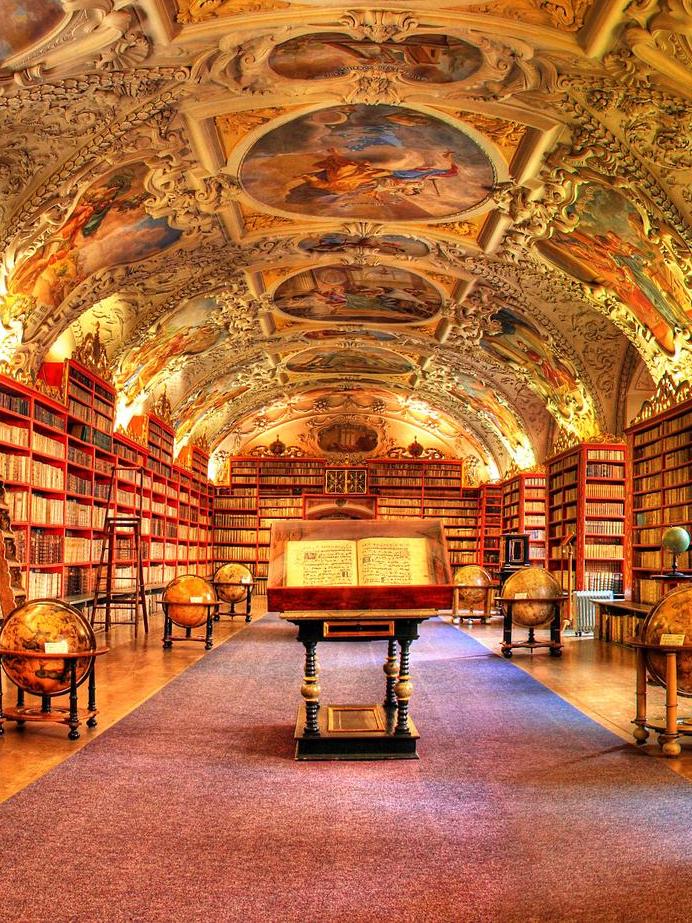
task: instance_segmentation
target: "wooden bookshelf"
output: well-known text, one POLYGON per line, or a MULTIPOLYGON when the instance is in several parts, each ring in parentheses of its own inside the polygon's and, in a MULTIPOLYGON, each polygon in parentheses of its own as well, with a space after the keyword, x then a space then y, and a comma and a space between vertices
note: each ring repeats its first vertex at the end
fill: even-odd
MULTIPOLYGON (((681 526, 692 533, 692 398, 629 427, 626 431, 629 467, 627 485, 627 532, 631 537, 626 558, 626 586, 635 602, 654 604, 672 586, 650 578, 670 569, 670 553, 661 551, 661 539, 665 530, 672 526, 681 526)), ((692 555, 689 551, 679 557, 678 568, 685 573, 692 573, 692 555)))
POLYGON ((497 575, 500 565, 500 538, 502 526, 502 486, 498 484, 484 484, 480 489, 479 553, 478 563, 488 571, 493 577, 497 575))
POLYGON ((626 463, 624 443, 584 443, 561 453, 549 460, 547 476, 548 552, 547 565, 566 589, 569 559, 564 556, 564 541, 574 534, 574 554, 571 565, 573 572, 572 588, 576 590, 611 590, 616 594, 623 593, 625 475, 626 463))
MULTIPOLYGON (((147 585, 160 587, 178 574, 189 572, 209 574, 213 564, 211 511, 214 491, 205 474, 167 463, 164 471, 160 466, 167 455, 160 445, 153 456, 149 445, 113 431, 115 395, 112 386, 72 359, 62 363, 45 363, 40 374, 41 386, 50 390, 51 396, 0 375, 0 476, 4 476, 9 517, 13 525, 19 572, 29 598, 44 596, 61 597, 76 603, 88 601, 93 594, 95 571, 100 556, 109 485, 114 464, 120 465, 110 512, 141 514, 145 572, 147 585)), ((116 559, 124 574, 133 564, 133 551, 124 540, 116 545, 116 559)), ((151 432, 147 418, 141 429, 151 432)))
POLYGON ((531 562, 538 566, 545 566, 546 554, 546 475, 539 472, 519 472, 502 483, 502 532, 507 533, 524 533, 529 535, 529 554, 531 562))

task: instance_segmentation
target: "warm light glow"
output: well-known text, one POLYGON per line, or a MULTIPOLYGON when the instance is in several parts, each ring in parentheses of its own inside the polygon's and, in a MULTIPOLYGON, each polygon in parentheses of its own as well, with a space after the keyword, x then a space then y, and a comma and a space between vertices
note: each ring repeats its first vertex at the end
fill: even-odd
POLYGON ((147 394, 141 393, 135 399, 129 402, 123 394, 119 395, 116 402, 115 413, 115 429, 121 428, 126 431, 132 418, 136 415, 144 414, 144 406, 147 394))
POLYGON ((533 467, 536 463, 535 454, 531 446, 528 443, 525 442, 515 447, 512 452, 512 456, 515 462, 520 469, 528 469, 533 467))

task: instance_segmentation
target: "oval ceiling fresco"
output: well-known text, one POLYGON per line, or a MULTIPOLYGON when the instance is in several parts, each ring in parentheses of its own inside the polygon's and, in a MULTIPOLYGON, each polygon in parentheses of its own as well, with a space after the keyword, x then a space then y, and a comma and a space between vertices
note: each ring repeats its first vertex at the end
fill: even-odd
POLYGON ((300 373, 376 374, 391 375, 404 375, 413 371, 413 366, 408 360, 388 350, 374 349, 368 350, 315 348, 304 352, 288 361, 286 366, 289 371, 300 373))
POLYGON ((320 430, 317 435, 318 444, 322 451, 339 453, 358 452, 371 452, 377 447, 379 439, 377 431, 363 424, 347 421, 336 421, 330 425, 320 430))
POLYGON ((60 0, 0 0, 0 21, 2 25, 0 32, 0 62, 30 47, 47 35, 66 17, 66 12, 60 0))
POLYGON ((461 40, 443 35, 415 35, 400 41, 386 40, 379 42, 355 39, 341 33, 322 33, 301 36, 278 45, 270 55, 269 65, 278 74, 290 79, 311 80, 339 77, 372 64, 385 65, 392 69, 398 69, 402 80, 438 84, 463 80, 478 70, 483 60, 479 49, 461 40))
POLYGON ((300 249, 309 252, 344 252, 354 250, 366 250, 394 257, 423 257, 428 255, 430 251, 426 244, 418 240, 398 235, 386 235, 379 237, 360 237, 336 232, 303 239, 298 245, 300 249))
POLYGON ((321 109, 299 117, 268 132, 250 150, 241 167, 241 180, 247 192, 260 202, 280 210, 309 216, 390 220, 422 220, 447 217, 470 210, 487 199, 494 185, 495 169, 485 152, 462 131, 433 116, 401 107, 357 104, 321 109))
POLYGON ((408 271, 386 266, 368 267, 334 265, 318 267, 298 273, 281 283, 274 294, 274 303, 284 313, 294 318, 332 324, 339 323, 392 324, 419 323, 430 320, 438 313, 441 306, 441 297, 438 291, 422 277, 408 271))

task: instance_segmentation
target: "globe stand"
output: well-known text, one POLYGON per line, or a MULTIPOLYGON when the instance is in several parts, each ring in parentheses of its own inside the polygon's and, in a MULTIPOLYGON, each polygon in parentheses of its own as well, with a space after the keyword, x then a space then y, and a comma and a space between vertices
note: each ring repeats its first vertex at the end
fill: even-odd
POLYGON ((633 735, 638 745, 642 745, 648 740, 650 730, 658 733, 658 744, 664 756, 671 758, 679 756, 681 749, 679 736, 692 736, 692 718, 678 716, 678 659, 683 654, 689 656, 692 652, 692 644, 674 645, 663 645, 632 638, 627 641, 628 645, 635 648, 637 653, 636 684, 636 715, 632 722, 636 726, 633 735), (665 716, 649 718, 647 714, 647 651, 665 655, 665 716))
POLYGON ((228 611, 224 613, 232 619, 238 614, 244 615, 246 624, 252 621, 251 607, 252 609, 252 596, 254 588, 253 583, 248 583, 242 580, 238 582, 212 580, 212 584, 219 598, 220 602, 219 608, 214 616, 214 621, 219 622, 221 616, 220 605, 228 605, 228 611), (224 587, 242 588, 245 591, 244 598, 229 601, 224 598, 224 587), (236 613, 236 606, 241 604, 245 601, 245 613, 236 613))
POLYGON ((25 702, 27 691, 13 682, 17 690, 17 699, 16 706, 3 709, 2 682, 0 678, 0 735, 4 733, 2 725, 3 719, 15 721, 18 729, 22 729, 27 722, 50 722, 66 724, 69 728, 68 739, 77 740, 81 736, 78 729, 83 718, 90 729, 97 726, 95 658, 106 653, 110 649, 106 647, 100 649, 70 653, 49 653, 33 651, 22 651, 0 648, 0 659, 6 656, 15 658, 65 661, 69 663, 70 682, 69 691, 54 695, 27 693, 41 699, 41 706, 27 706, 25 702), (88 703, 86 709, 79 709, 78 704, 78 687, 88 678, 88 703), (91 661, 87 671, 78 682, 77 675, 77 660, 87 659, 91 661), (55 706, 52 701, 58 695, 69 695, 69 706, 55 706))
POLYGON ((502 598, 498 599, 503 617, 503 639, 501 643, 501 652, 505 658, 510 659, 514 648, 525 648, 532 651, 536 648, 547 648, 551 656, 558 657, 562 654, 561 630, 562 620, 562 607, 568 602, 568 594, 554 598, 536 597, 512 598, 502 598), (553 615, 549 622, 550 640, 537 640, 535 636, 535 628, 544 626, 528 626, 528 637, 526 641, 513 641, 513 623, 512 610, 515 603, 534 603, 549 604, 553 606, 553 615))
POLYGON ((494 586, 480 587, 476 585, 460 585, 454 585, 453 598, 452 620, 456 625, 462 621, 469 621, 480 620, 482 624, 487 624, 490 617, 490 601, 492 592, 497 588, 494 586), (482 608, 478 609, 474 608, 466 608, 460 605, 459 601, 460 595, 459 590, 469 590, 479 593, 483 592, 484 596, 482 608))
POLYGON ((213 647, 213 625, 219 606, 218 601, 212 602, 180 602, 162 601, 164 616, 163 650, 171 649, 173 641, 190 641, 203 643, 206 651, 213 647), (185 608, 198 607, 206 610, 206 617, 196 626, 182 625, 174 621, 170 614, 171 607, 177 607, 184 606, 185 608), (192 628, 201 626, 205 624, 205 635, 201 637, 192 635, 192 628), (185 635, 173 635, 173 629, 174 623, 185 629, 185 635))

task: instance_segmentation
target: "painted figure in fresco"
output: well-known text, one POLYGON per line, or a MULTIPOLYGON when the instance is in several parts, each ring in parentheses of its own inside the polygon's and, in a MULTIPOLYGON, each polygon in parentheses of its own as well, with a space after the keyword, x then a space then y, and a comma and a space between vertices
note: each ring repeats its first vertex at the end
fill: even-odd
POLYGON ((288 369, 295 372, 335 372, 345 374, 353 374, 357 373, 401 375, 412 371, 412 366, 405 360, 400 358, 393 354, 388 355, 382 352, 372 352, 350 351, 341 350, 336 352, 311 352, 288 362, 288 369))
POLYGON ((268 132, 257 141, 243 161, 240 178, 247 192, 258 200, 297 213, 324 216, 404 220, 453 215, 478 204, 487 197, 495 182, 495 168, 481 147, 457 127, 431 115, 394 106, 357 104, 331 107, 304 114, 268 132))
POLYGON ((148 196, 142 186, 146 168, 143 163, 116 171, 84 192, 66 222, 36 253, 19 266, 10 283, 10 292, 33 296, 39 305, 50 308, 58 306, 76 286, 96 270, 143 258, 177 240, 182 232, 169 228, 166 219, 151 219, 144 210, 143 204, 148 196))
POLYGON ((326 233, 317 238, 309 238, 301 241, 299 245, 300 249, 310 252, 331 252, 344 250, 363 249, 371 250, 393 256, 426 256, 429 252, 429 248, 421 241, 411 238, 400 237, 395 235, 387 235, 380 237, 359 237, 342 233, 326 233))
POLYGON ((685 329, 692 318, 692 298, 674 261, 666 262, 664 245, 656 245, 646 236, 641 215, 618 190, 593 182, 581 186, 576 202, 569 210, 570 217, 579 219, 576 228, 570 231, 556 230, 549 240, 543 242, 541 249, 552 261, 584 281, 599 284, 609 289, 629 308, 640 323, 650 330, 658 345, 669 354, 675 354, 675 329, 685 329), (574 261, 585 269, 581 273, 572 265, 574 261))

